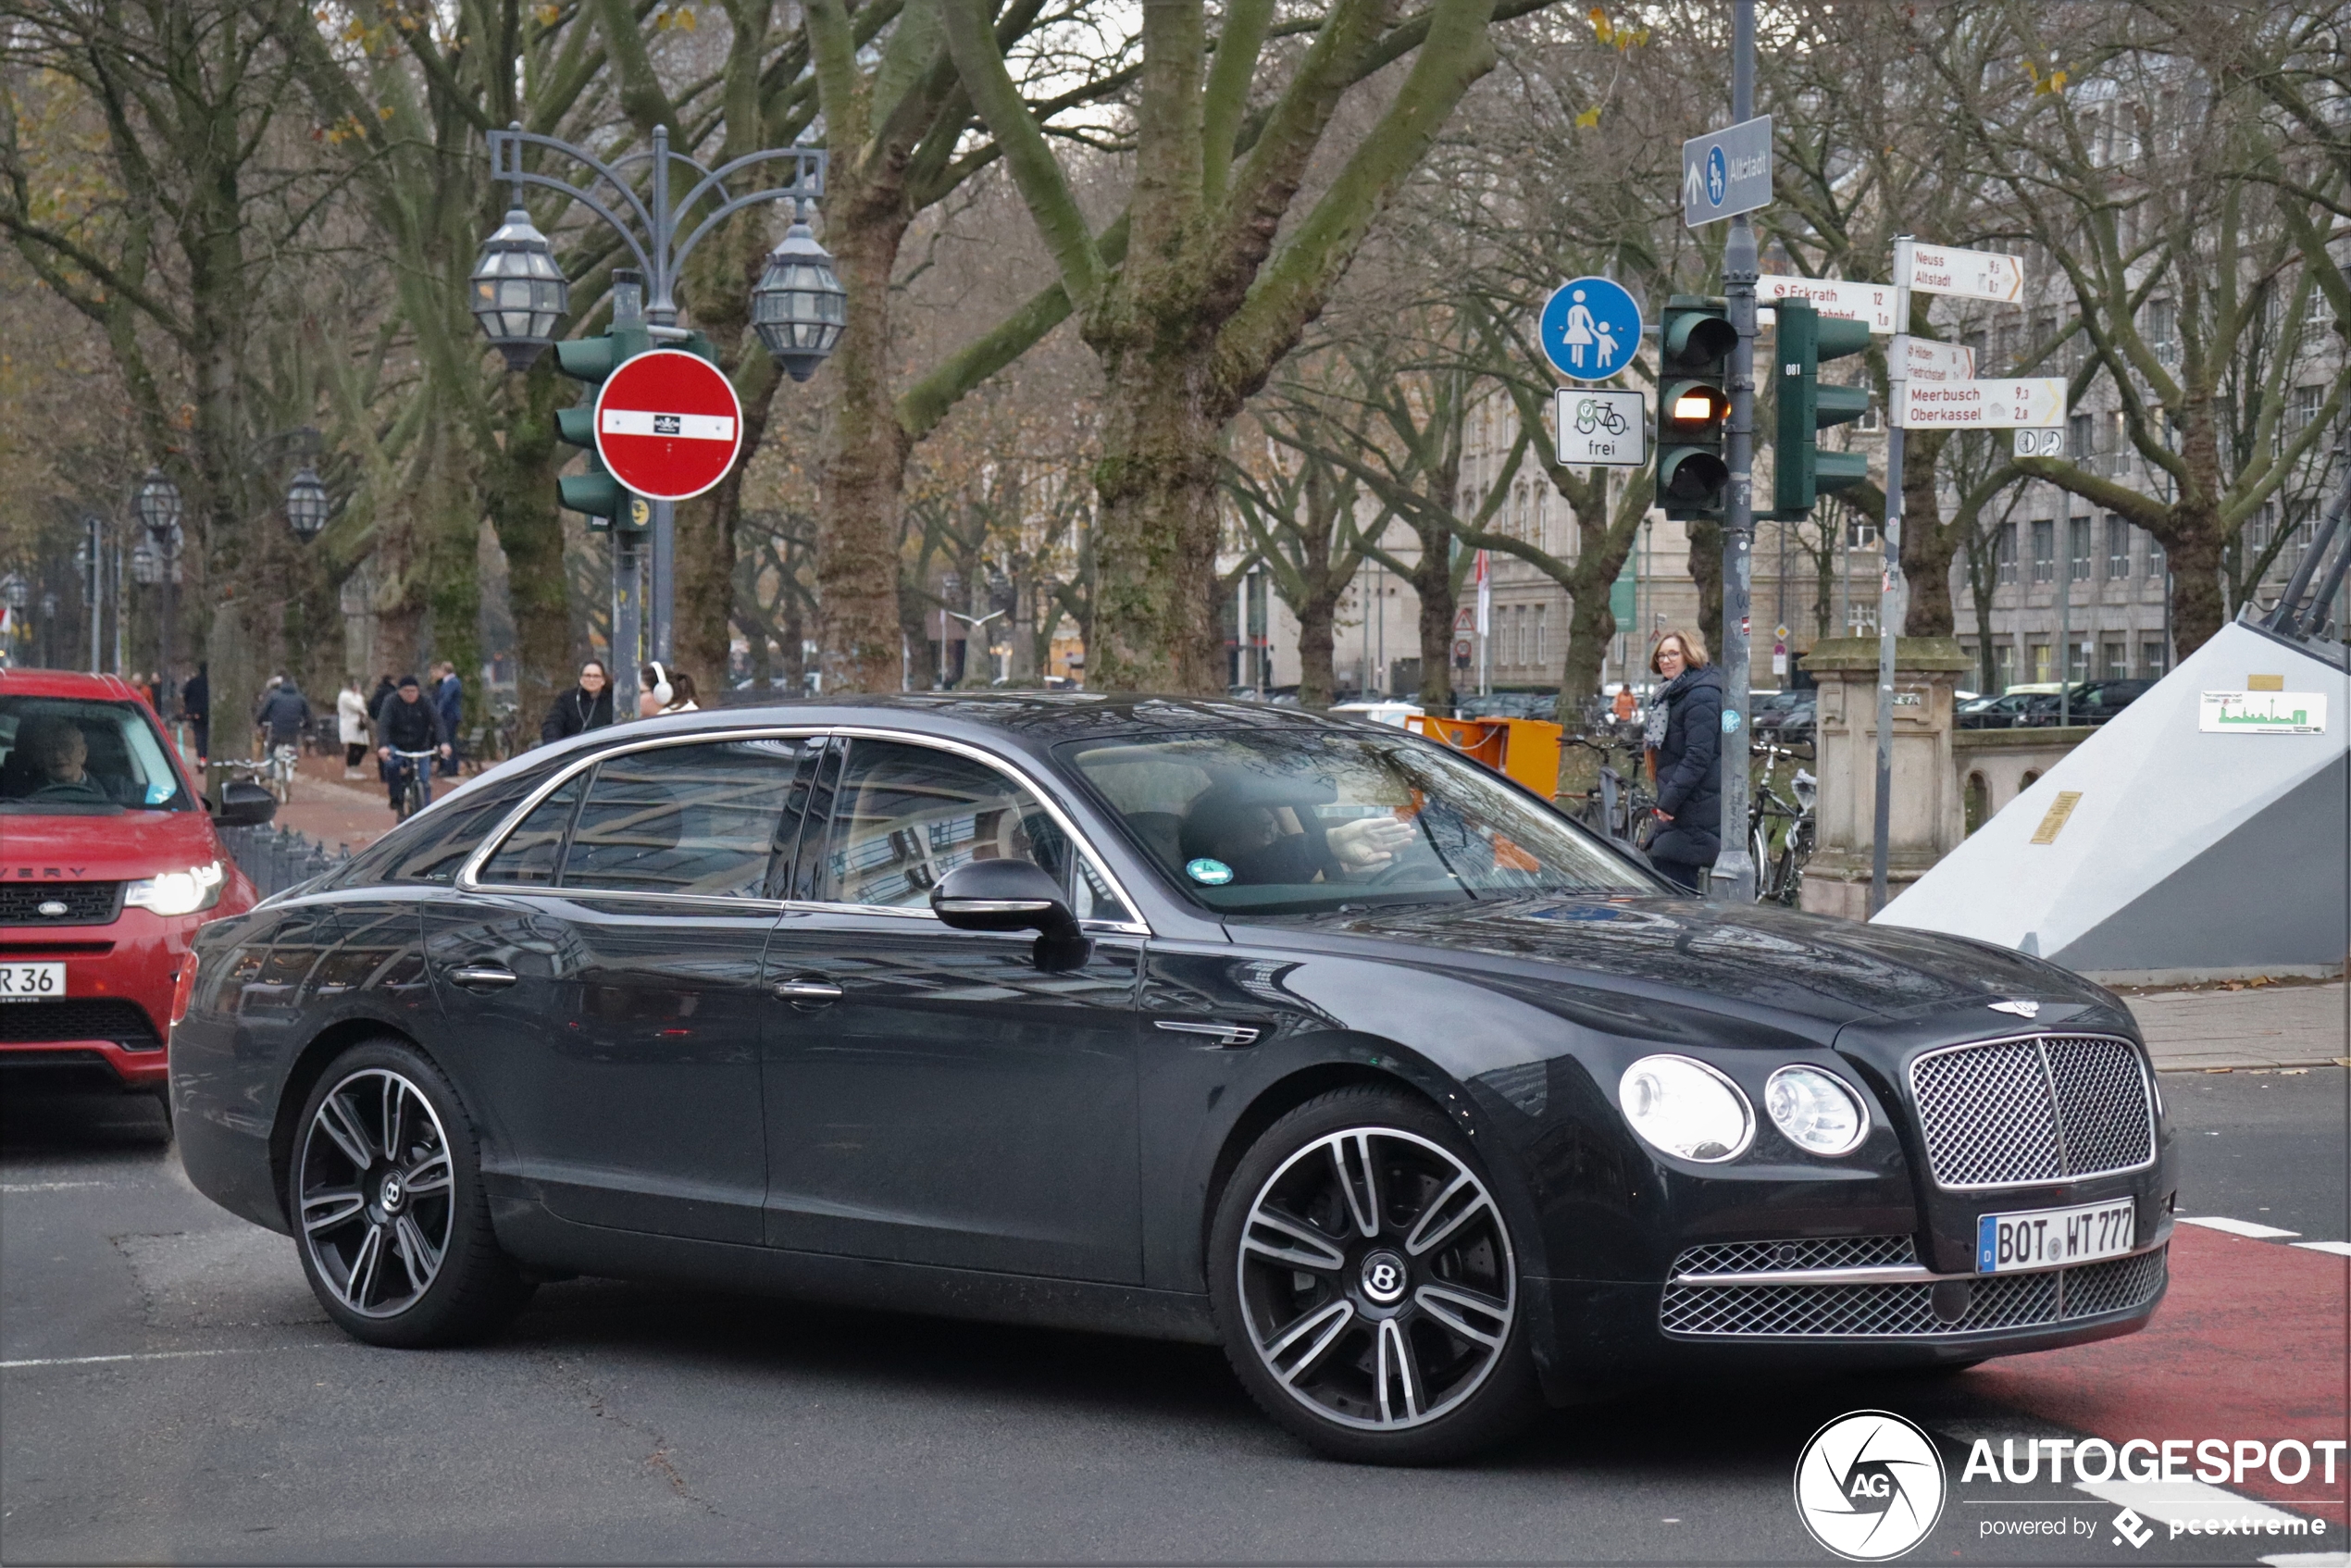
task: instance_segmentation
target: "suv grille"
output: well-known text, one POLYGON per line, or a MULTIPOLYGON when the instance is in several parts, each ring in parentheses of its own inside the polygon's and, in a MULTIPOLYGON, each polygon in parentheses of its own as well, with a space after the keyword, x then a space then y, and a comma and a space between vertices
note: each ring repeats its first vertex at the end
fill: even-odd
POLYGON ((1984 1188, 2061 1181, 2140 1168, 2153 1161, 2153 1116, 2145 1064, 2137 1050, 2125 1040, 2108 1037, 2042 1036, 1939 1050, 1914 1060, 1909 1074, 1930 1164, 1937 1183, 1947 1188, 1984 1188))
POLYGON ((117 881, 12 881, 0 884, 0 926, 29 926, 47 927, 79 925, 111 924, 118 915, 122 884, 117 881), (63 915, 44 915, 39 905, 58 902, 67 906, 63 915))
POLYGON ((22 1044, 106 1039, 132 1050, 158 1049, 164 1043, 144 1010, 134 1002, 118 999, 68 999, 0 1004, 0 1044, 22 1044))
MULTIPOLYGON (((1859 1285, 1687 1286, 1668 1282, 1661 1303, 1660 1323, 1665 1333, 1684 1336, 1825 1338, 1922 1338, 2066 1323, 2145 1308, 2158 1296, 2166 1279, 2166 1248, 2070 1269, 1974 1278, 1965 1306, 1949 1321, 1937 1314, 1933 1304, 1934 1285, 1926 1282, 1859 1285)), ((1693 1252, 1676 1262, 1676 1272, 1686 1272, 1693 1252)))

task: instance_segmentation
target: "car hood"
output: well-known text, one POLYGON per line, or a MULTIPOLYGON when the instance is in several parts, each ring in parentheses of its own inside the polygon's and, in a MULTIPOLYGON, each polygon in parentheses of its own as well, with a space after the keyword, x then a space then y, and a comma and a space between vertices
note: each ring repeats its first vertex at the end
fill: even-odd
POLYGON ((0 813, 0 881, 135 880, 209 862, 222 853, 205 815, 196 811, 127 811, 108 815, 0 813))
POLYGON ((2067 1012, 2112 1006, 2107 992, 2057 966, 1991 944, 1906 928, 1859 924, 1764 906, 1733 906, 1671 898, 1571 898, 1536 896, 1470 903, 1392 906, 1335 914, 1230 921, 1234 939, 1375 946, 1387 960, 1486 968, 1524 977, 1548 968, 1566 982, 1791 1014, 1835 1026, 1873 1019, 1919 1019, 2012 999, 2035 1001, 2067 1012))

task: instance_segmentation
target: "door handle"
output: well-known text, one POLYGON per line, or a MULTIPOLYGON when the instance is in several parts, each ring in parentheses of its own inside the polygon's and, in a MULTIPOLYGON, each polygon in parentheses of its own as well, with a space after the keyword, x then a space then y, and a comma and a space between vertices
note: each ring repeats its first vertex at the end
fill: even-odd
POLYGON ((469 988, 501 989, 516 983, 516 974, 500 964, 467 964, 451 968, 446 972, 449 979, 454 983, 469 988))
POLYGON ((817 977, 802 977, 777 983, 773 988, 777 995, 796 1004, 824 1005, 839 999, 844 994, 841 987, 817 977))

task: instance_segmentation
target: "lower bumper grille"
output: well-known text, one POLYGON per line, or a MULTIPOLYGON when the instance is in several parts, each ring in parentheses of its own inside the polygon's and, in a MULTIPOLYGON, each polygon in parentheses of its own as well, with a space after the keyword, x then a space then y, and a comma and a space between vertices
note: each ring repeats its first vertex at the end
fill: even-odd
MULTIPOLYGON (((1666 1285, 1661 1307, 1661 1327, 1670 1336, 1786 1338, 1925 1338, 2035 1326, 2049 1326, 2146 1307, 2161 1291, 2166 1276, 2165 1248, 2141 1254, 2063 1270, 1971 1278, 1966 1303, 1953 1319, 1936 1313, 1933 1298, 1936 1285, 1922 1281, 1875 1284, 1666 1285)), ((1689 1271, 1677 1260, 1676 1273, 1689 1271)))
POLYGON ((112 1040, 130 1050, 158 1050, 164 1042, 144 1009, 132 1002, 118 999, 69 999, 0 1004, 0 1044, 43 1043, 91 1039, 112 1040))

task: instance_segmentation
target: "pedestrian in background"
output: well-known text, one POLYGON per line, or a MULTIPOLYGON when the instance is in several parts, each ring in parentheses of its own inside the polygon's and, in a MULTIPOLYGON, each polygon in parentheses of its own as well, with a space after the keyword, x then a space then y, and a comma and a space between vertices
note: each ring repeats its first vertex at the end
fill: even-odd
POLYGON ((448 750, 438 766, 442 777, 452 778, 458 776, 460 760, 458 740, 463 703, 463 687, 453 662, 443 660, 435 666, 437 677, 432 695, 442 719, 448 750))
POLYGON ((379 758, 389 791, 389 803, 396 814, 400 808, 406 762, 394 754, 401 752, 415 753, 435 751, 445 759, 452 751, 436 705, 422 699, 420 684, 415 675, 405 675, 377 715, 379 758))
POLYGON ((312 708, 292 677, 275 678, 262 703, 256 717, 256 728, 265 732, 265 749, 286 745, 299 746, 312 720, 312 708))
POLYGON ((181 692, 181 709, 191 727, 191 739, 197 757, 196 765, 200 771, 208 767, 209 694, 208 690, 208 664, 200 663, 197 671, 185 684, 181 692))
POLYGON ((541 726, 541 743, 566 739, 614 723, 614 699, 607 672, 601 660, 591 658, 582 663, 578 686, 555 698, 541 726))
POLYGON ((656 660, 642 666, 640 671, 641 689, 638 701, 638 716, 643 718, 669 713, 699 711, 696 688, 690 676, 683 671, 670 669, 656 660))
POLYGON ((1661 633, 1653 648, 1650 667, 1665 683, 1649 701, 1644 736, 1645 749, 1657 799, 1655 816, 1661 826, 1647 850, 1657 870, 1691 892, 1703 892, 1705 873, 1719 854, 1722 809, 1719 775, 1723 697, 1720 673, 1710 666, 1704 639, 1694 630, 1672 629, 1661 633))
POLYGON ((379 683, 369 693, 367 702, 367 707, 371 722, 379 725, 381 713, 384 702, 392 696, 396 690, 396 681, 392 672, 384 672, 379 678, 379 683))
POLYGON ((345 779, 357 779, 362 777, 360 765, 369 749, 368 708, 358 677, 347 678, 337 699, 338 738, 345 749, 345 779))

